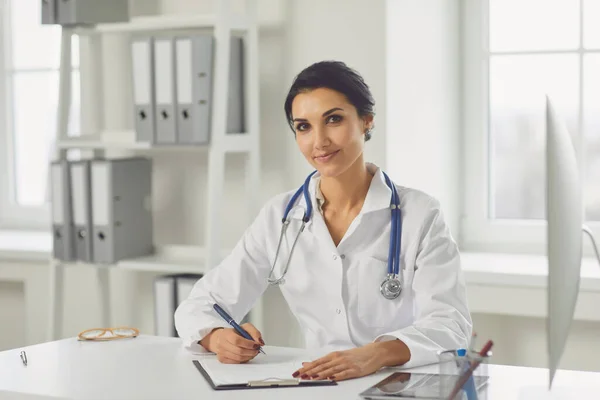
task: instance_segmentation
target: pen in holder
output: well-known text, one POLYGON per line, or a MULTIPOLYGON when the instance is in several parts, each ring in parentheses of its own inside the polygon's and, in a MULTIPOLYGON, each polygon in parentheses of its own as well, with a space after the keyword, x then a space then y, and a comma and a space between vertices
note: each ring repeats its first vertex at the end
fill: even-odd
POLYGON ((487 400, 487 391, 485 385, 488 379, 488 365, 491 352, 487 352, 487 356, 483 356, 476 352, 462 349, 443 351, 438 353, 439 361, 439 372, 440 386, 439 398, 446 400, 487 400))

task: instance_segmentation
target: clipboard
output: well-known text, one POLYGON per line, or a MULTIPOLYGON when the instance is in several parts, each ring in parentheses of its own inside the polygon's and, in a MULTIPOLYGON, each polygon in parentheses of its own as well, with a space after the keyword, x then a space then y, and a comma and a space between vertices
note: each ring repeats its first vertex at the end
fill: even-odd
POLYGON ((337 385, 337 382, 330 380, 316 380, 312 381, 308 380, 292 379, 268 379, 256 381, 250 381, 244 384, 228 384, 216 385, 206 370, 202 366, 198 360, 193 360, 192 362, 214 390, 234 390, 255 389, 278 388, 306 387, 315 386, 333 386, 337 385))

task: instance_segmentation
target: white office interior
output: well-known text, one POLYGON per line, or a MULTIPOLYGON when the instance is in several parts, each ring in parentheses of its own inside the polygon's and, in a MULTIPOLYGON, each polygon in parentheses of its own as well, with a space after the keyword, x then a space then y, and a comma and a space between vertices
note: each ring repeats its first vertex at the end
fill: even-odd
MULTIPOLYGON (((600 30, 587 26, 588 14, 599 10, 598 2, 573 0, 555 1, 547 11, 541 1, 509 2, 466 0, 258 0, 257 69, 253 75, 259 107, 246 107, 245 112, 256 112, 257 130, 258 187, 252 187, 258 206, 278 193, 297 188, 311 170, 297 147, 284 115, 283 102, 294 76, 313 62, 333 59, 343 61, 363 75, 376 100, 375 130, 365 149, 366 159, 385 169, 395 182, 428 192, 439 199, 461 251, 474 329, 480 338, 492 338, 495 343, 493 358, 496 364, 547 367, 546 316, 547 263, 543 219, 543 192, 531 186, 544 185, 542 128, 529 121, 494 125, 483 123, 482 104, 502 105, 505 100, 542 110, 536 96, 552 90, 577 144, 577 154, 581 157, 586 215, 592 230, 599 232, 599 152, 594 153, 600 132, 591 117, 600 103, 600 79, 599 72, 600 30), (538 23, 547 34, 511 42, 512 31, 500 28, 512 6, 520 12, 511 27, 525 36, 527 24, 538 23), (497 38, 498 55, 488 53, 485 60, 472 50, 493 30, 506 33, 504 40, 497 38), (524 76, 516 75, 518 82, 533 82, 530 88, 504 79, 521 64, 524 76), (489 64, 493 67, 488 83, 481 80, 478 73, 489 64), (488 132, 489 126, 512 138, 503 142, 488 132), (504 62, 510 57, 530 57, 523 64, 504 62), (496 25, 488 25, 484 11, 494 12, 496 25), (554 25, 566 26, 564 33, 551 35, 554 25), (483 88, 493 88, 498 97, 491 100, 483 88), (521 135, 510 135, 511 126, 520 130, 521 135), (500 176, 510 181, 503 187, 500 176), (499 216, 490 222, 487 215, 499 216)), ((110 326, 132 326, 149 335, 155 334, 155 284, 162 275, 204 272, 207 240, 213 240, 223 253, 232 248, 254 216, 245 203, 248 167, 246 152, 225 153, 220 214, 213 221, 220 231, 218 237, 207 237, 207 211, 213 203, 209 189, 210 145, 149 147, 113 144, 103 149, 108 157, 139 156, 151 159, 153 241, 157 254, 100 267, 86 262, 65 263, 59 275, 61 294, 51 290, 58 276, 52 273, 52 222, 48 205, 20 219, 10 206, 14 169, 16 142, 5 118, 16 119, 24 102, 9 102, 4 84, 0 88, 3 124, 0 128, 1 195, 0 224, 0 351, 77 335, 80 331, 102 325, 108 315, 110 326), (56 295, 62 299, 58 327, 52 322, 56 295), (107 286, 109 310, 103 308, 101 299, 107 286)), ((87 121, 102 108, 101 120, 94 122, 107 132, 130 132, 135 130, 131 67, 131 46, 126 34, 111 31, 101 34, 95 44, 83 32, 75 42, 80 60, 73 83, 72 109, 82 114, 71 121, 87 121), (96 48, 102 48, 101 65, 91 63, 96 48), (102 87, 97 88, 96 74, 102 74, 102 87)), ((560 368, 598 372, 600 350, 600 267, 594 258, 591 245, 585 237, 578 302, 560 368)), ((270 287, 262 298, 258 321, 265 341, 272 346, 303 346, 296 323, 277 287, 270 287)), ((216 5, 207 0, 131 0, 131 18, 149 18, 157 26, 212 13, 216 5)), ((56 137, 27 142, 29 158, 49 157, 58 142, 56 137)), ((0 1, 0 15, 5 21, 15 16, 16 0, 0 1)), ((33 3, 20 11, 30 13, 31 25, 40 25, 39 1, 23 0, 33 3)), ((99 148, 73 145, 67 152, 74 156, 92 154, 99 148)), ((53 52, 47 56, 56 61, 60 56, 60 35, 54 35, 53 52)), ((58 65, 53 64, 55 79, 45 93, 58 93, 58 65)), ((0 61, 7 62, 6 47, 0 45, 0 61)), ((46 110, 58 110, 57 97, 52 106, 46 110)), ((42 117, 55 125, 57 117, 42 117)))

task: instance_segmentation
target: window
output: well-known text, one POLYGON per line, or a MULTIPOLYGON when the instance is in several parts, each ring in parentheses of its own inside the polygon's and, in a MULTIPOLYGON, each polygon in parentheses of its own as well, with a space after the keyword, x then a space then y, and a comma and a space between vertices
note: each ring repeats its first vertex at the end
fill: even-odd
POLYGON ((464 66, 463 64, 465 149, 465 181, 463 235, 464 247, 483 250, 526 246, 527 250, 543 246, 545 238, 545 149, 545 94, 553 99, 571 134, 581 168, 585 212, 586 220, 593 222, 600 221, 600 29, 594 18, 600 13, 600 0, 465 0, 463 10, 465 25, 463 32, 464 66))
MULTIPOLYGON (((0 193, 0 227, 44 229, 49 229, 48 184, 48 166, 52 156, 52 142, 56 136, 61 30, 59 26, 41 25, 40 0, 0 0, 4 7, 0 7, 1 25, 0 30, 0 71, 2 78, 0 85, 0 193)), ((73 37, 73 90, 69 129, 70 135, 78 131, 80 112, 78 58, 78 39, 73 37)))

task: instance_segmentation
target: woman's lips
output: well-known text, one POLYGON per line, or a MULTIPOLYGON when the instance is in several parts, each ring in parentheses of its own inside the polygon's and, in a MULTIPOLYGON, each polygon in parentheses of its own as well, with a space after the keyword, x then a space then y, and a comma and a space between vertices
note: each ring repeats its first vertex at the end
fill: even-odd
POLYGON ((320 162, 318 163, 323 163, 327 162, 333 158, 339 151, 339 150, 333 152, 323 156, 314 157, 315 161, 320 162))

